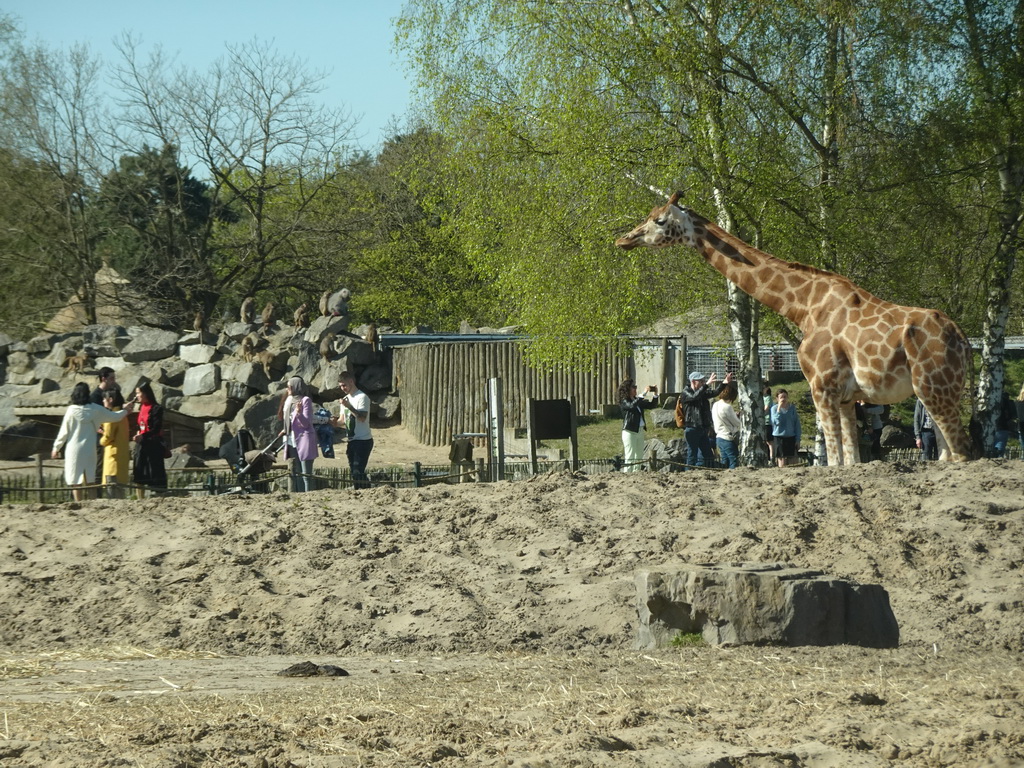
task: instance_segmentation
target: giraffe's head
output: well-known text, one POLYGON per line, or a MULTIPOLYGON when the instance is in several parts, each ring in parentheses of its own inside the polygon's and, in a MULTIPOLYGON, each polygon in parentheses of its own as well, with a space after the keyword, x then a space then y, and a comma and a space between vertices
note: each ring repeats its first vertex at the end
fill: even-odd
POLYGON ((693 223, 688 211, 677 205, 682 192, 674 192, 666 205, 654 208, 644 222, 628 233, 615 241, 616 246, 627 250, 637 247, 657 248, 680 244, 696 245, 693 223))

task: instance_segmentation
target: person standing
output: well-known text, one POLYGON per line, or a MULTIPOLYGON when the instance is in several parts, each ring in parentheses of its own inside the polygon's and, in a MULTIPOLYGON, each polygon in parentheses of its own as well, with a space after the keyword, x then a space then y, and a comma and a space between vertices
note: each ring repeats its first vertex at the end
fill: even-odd
POLYGON ((283 407, 283 428, 280 434, 285 436, 286 457, 291 461, 291 487, 294 492, 304 492, 314 489, 313 464, 318 451, 317 438, 312 421, 312 399, 308 396, 306 384, 301 377, 295 376, 288 380, 286 387, 288 394, 283 407))
POLYGON ((623 472, 628 473, 641 471, 645 441, 645 420, 642 412, 656 407, 654 399, 658 389, 652 385, 648 385, 643 396, 638 396, 638 387, 633 379, 627 377, 620 385, 617 393, 620 409, 623 415, 623 421, 621 434, 624 451, 624 461, 623 472))
POLYGON ((137 385, 133 401, 139 403, 138 430, 134 438, 135 443, 133 473, 133 481, 137 486, 137 498, 144 498, 146 489, 167 489, 167 477, 165 465, 165 445, 163 431, 163 421, 164 409, 157 401, 151 386, 147 381, 137 385))
POLYGON ((103 405, 106 393, 112 390, 120 390, 116 378, 116 373, 111 367, 101 367, 98 372, 98 386, 91 392, 90 401, 98 405, 103 405))
MULTIPOLYGON (((112 368, 104 366, 97 371, 98 385, 90 394, 90 402, 105 407, 105 399, 106 393, 120 389, 116 379, 116 372, 112 368)), ((101 433, 97 433, 97 456, 96 477, 99 479, 103 478, 104 451, 100 443, 101 433)))
MULTIPOLYGON (((127 486, 129 479, 130 442, 129 437, 130 426, 127 418, 104 424, 100 442, 103 449, 103 468, 102 475, 108 498, 123 498, 122 488, 127 486)), ((123 409, 124 399, 119 389, 109 389, 104 392, 104 405, 108 410, 115 411, 123 409)))
POLYGON ((938 448, 934 423, 921 400, 917 399, 914 412, 913 421, 916 445, 921 451, 921 459, 925 461, 935 461, 938 457, 938 448))
POLYGON ((882 456, 881 447, 881 440, 883 425, 882 417, 885 411, 885 407, 860 400, 866 421, 866 431, 870 438, 870 450, 872 460, 881 460, 882 456))
POLYGON ((719 456, 726 468, 738 468, 738 451, 741 426, 739 418, 733 406, 738 394, 736 382, 728 382, 724 386, 719 397, 712 407, 712 417, 719 456))
POLYGON ((80 381, 72 390, 70 406, 64 416, 50 456, 57 460, 64 451, 64 478, 67 485, 71 486, 73 499, 81 502, 85 497, 85 490, 81 484, 93 485, 96 481, 97 448, 98 444, 97 435, 105 423, 124 420, 131 408, 113 411, 91 402, 88 384, 80 381))
POLYGON ((366 470, 373 447, 373 439, 369 422, 370 404, 369 397, 358 389, 353 373, 346 371, 339 376, 339 384, 345 393, 340 402, 339 416, 337 421, 344 421, 348 435, 346 452, 354 487, 358 489, 369 488, 370 484, 366 470))
POLYGON ((688 385, 681 394, 676 409, 676 424, 684 427, 684 435, 687 447, 687 469, 698 467, 712 467, 714 463, 711 451, 710 436, 713 430, 713 424, 710 401, 720 394, 725 385, 733 381, 733 373, 727 373, 724 383, 717 383, 717 373, 712 373, 709 378, 699 372, 690 372, 688 385))
POLYGON ((795 407, 789 400, 788 391, 781 388, 776 391, 776 404, 772 406, 771 413, 772 433, 774 441, 774 453, 778 467, 784 467, 795 459, 801 435, 801 424, 795 407))
POLYGON ((773 403, 773 399, 771 386, 765 382, 762 390, 763 410, 764 414, 765 432, 765 439, 770 463, 774 462, 771 416, 771 410, 773 403))
POLYGON ((993 451, 994 457, 1001 458, 1006 458, 1011 433, 1016 433, 1018 426, 1015 408, 1008 393, 1004 389, 999 406, 999 411, 996 422, 993 451))

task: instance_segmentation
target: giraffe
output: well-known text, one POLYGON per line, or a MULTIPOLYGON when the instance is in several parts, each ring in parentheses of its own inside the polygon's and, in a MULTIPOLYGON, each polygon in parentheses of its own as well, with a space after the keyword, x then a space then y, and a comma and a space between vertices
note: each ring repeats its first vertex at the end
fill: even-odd
POLYGON ((709 264, 751 296, 796 324, 804 335, 797 354, 823 428, 828 461, 834 465, 858 463, 859 451, 854 405, 858 399, 880 404, 899 402, 913 395, 920 397, 952 453, 942 457, 959 461, 968 459, 969 443, 959 417, 959 405, 971 355, 970 346, 964 334, 950 318, 938 310, 896 305, 876 297, 843 276, 796 262, 787 262, 756 249, 678 202, 682 194, 676 191, 665 206, 656 207, 644 222, 614 243, 621 248, 659 248, 683 243, 698 250, 709 264))

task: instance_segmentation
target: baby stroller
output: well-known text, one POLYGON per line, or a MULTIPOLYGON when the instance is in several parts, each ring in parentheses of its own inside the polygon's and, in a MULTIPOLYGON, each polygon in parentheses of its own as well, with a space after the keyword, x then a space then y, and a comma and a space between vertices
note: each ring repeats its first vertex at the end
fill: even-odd
POLYGON ((245 429, 239 429, 235 436, 221 446, 219 456, 227 461, 237 475, 237 485, 224 493, 267 493, 266 483, 259 483, 259 475, 269 470, 273 464, 277 443, 281 436, 275 437, 267 447, 261 450, 255 449, 255 442, 250 432, 245 429))

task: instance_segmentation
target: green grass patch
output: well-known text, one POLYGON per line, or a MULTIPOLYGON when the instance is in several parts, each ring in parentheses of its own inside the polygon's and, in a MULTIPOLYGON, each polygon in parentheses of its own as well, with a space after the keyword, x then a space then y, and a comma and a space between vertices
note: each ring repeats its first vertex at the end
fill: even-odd
POLYGON ((708 645, 700 632, 687 633, 681 632, 677 632, 670 642, 672 648, 680 648, 705 647, 708 645))

